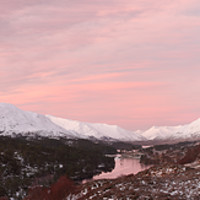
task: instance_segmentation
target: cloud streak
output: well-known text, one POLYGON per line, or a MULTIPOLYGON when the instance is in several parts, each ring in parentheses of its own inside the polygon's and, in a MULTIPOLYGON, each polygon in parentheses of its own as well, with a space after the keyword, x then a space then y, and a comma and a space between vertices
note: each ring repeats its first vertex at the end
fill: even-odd
POLYGON ((200 25, 200 19, 198 13, 200 3, 196 0, 186 1, 157 0, 147 1, 98 0, 74 1, 62 0, 58 1, 34 0, 8 0, 2 2, 0 10, 0 93, 1 101, 13 103, 24 109, 86 121, 118 124, 124 127, 133 129, 146 128, 154 124, 161 125, 183 123, 191 121, 200 116, 199 109, 200 96, 198 90, 200 83, 198 75, 200 71, 199 65, 200 25))

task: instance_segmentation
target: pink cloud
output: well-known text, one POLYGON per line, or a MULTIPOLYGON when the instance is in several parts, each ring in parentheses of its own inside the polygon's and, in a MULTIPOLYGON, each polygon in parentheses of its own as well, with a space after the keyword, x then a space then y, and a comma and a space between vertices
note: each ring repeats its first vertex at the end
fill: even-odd
POLYGON ((1 4, 0 13, 0 95, 1 101, 17 104, 24 109, 87 121, 96 121, 117 124, 134 129, 147 127, 154 124, 172 124, 188 122, 199 117, 199 104, 200 96, 198 90, 200 85, 199 76, 200 70, 199 66, 200 22, 198 12, 200 4, 197 0, 172 1, 168 0, 158 1, 154 0, 150 1, 130 0, 125 2, 121 0, 101 1, 87 0, 83 2, 79 0, 75 1, 60 0, 56 1, 32 0, 28 1, 22 0, 8 0, 1 4))

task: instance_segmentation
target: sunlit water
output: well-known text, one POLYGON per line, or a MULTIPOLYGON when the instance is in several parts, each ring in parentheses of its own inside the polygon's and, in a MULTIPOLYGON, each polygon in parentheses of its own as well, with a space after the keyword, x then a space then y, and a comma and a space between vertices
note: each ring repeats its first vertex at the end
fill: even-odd
POLYGON ((101 179, 111 179, 119 177, 125 175, 133 174, 137 174, 139 172, 149 168, 149 166, 146 166, 141 164, 139 159, 131 158, 124 158, 116 157, 115 160, 115 167, 111 172, 105 173, 104 172, 100 174, 93 177, 94 180, 101 179))

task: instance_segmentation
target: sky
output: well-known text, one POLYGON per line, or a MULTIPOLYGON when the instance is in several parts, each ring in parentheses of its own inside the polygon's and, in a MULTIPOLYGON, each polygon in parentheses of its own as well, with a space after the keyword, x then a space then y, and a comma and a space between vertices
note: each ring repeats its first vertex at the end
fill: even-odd
POLYGON ((139 129, 146 129, 154 125, 174 125, 188 123, 200 117, 200 7, 200 1, 196 0, 84 0, 27 0, 0 0, 0 101, 13 104, 22 109, 45 114, 49 114, 65 118, 83 121, 116 124, 125 128, 134 130, 139 129))

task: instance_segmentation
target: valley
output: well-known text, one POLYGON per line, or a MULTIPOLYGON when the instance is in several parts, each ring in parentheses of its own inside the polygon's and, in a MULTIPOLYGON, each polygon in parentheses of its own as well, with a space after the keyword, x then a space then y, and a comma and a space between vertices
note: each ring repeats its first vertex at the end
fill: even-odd
POLYGON ((189 124, 170 127, 153 127, 145 131, 132 131, 126 130, 115 125, 81 122, 73 120, 63 119, 47 115, 42 115, 35 113, 23 111, 10 104, 0 104, 0 189, 0 200, 71 200, 100 199, 172 199, 177 200, 187 199, 194 200, 198 199, 200 191, 199 180, 200 182, 200 121, 199 119, 189 124))
MULTIPOLYGON (((84 184, 77 188, 77 191, 68 195, 65 199, 77 200, 90 199, 98 200, 99 199, 103 199, 107 200, 112 199, 151 200, 198 200, 200 193, 200 147, 199 142, 185 142, 172 145, 165 145, 153 146, 146 149, 140 149, 139 151, 141 154, 140 162, 153 165, 148 169, 144 170, 136 174, 131 173, 131 174, 117 178, 96 180, 84 184)), ((128 156, 132 155, 129 151, 128 156)))
POLYGON ((0 155, 1 166, 0 170, 1 174, 0 199, 29 200, 70 200, 99 199, 178 199, 189 199, 194 200, 198 199, 200 188, 199 184, 200 178, 200 144, 198 141, 194 142, 185 142, 174 144, 158 145, 142 148, 142 146, 135 146, 127 143, 119 143, 126 148, 117 149, 113 146, 117 144, 98 141, 94 142, 87 140, 52 139, 39 137, 34 138, 12 137, 0 136, 0 144, 1 157, 0 155), (94 179, 81 184, 81 180, 92 178, 94 179))
POLYGON ((114 167, 114 158, 105 156, 105 154, 116 154, 116 149, 101 142, 96 143, 86 140, 81 140, 51 139, 39 137, 34 138, 16 137, 0 136, 0 197, 8 197, 14 199, 23 199, 26 195, 29 188, 32 188, 37 186, 48 187, 58 179, 64 175, 76 182, 80 182, 81 180, 91 178, 95 175, 100 173, 103 171, 111 171, 114 167))

